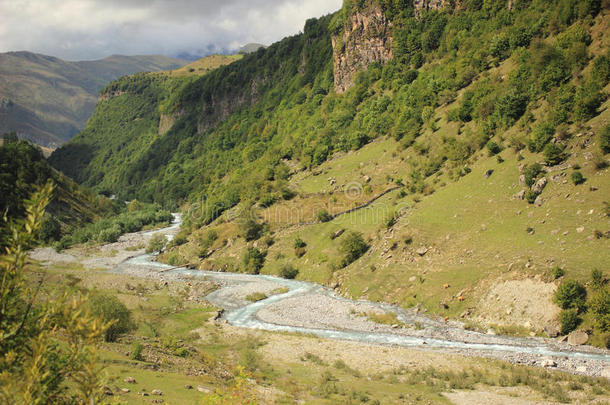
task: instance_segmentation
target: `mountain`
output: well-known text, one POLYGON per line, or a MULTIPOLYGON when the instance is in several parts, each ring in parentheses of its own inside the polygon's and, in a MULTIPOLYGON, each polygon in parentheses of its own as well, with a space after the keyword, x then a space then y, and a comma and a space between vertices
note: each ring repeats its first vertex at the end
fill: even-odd
POLYGON ((186 61, 159 56, 127 56, 115 55, 96 61, 71 62, 48 56, 26 52, 11 52, 0 54, 0 134, 15 131, 20 135, 44 146, 58 146, 68 140, 85 127, 86 122, 92 113, 97 99, 97 94, 107 83, 122 76, 144 71, 156 71, 172 69, 185 65, 186 61))
POLYGON ((262 49, 266 48, 266 46, 262 44, 254 43, 250 43, 241 47, 238 51, 239 54, 246 54, 253 53, 257 51, 262 48, 262 49))
MULTIPOLYGON (((350 297, 389 302, 448 318, 463 318, 474 328, 554 335, 559 331, 560 309, 553 301, 554 292, 562 279, 573 279, 591 286, 591 271, 606 268, 610 261, 608 196, 610 192, 608 157, 610 150, 610 61, 609 12, 597 2, 548 1, 346 1, 338 13, 307 21, 302 34, 293 36, 203 75, 178 76, 138 74, 109 83, 84 131, 52 154, 49 161, 61 171, 95 190, 184 209, 181 244, 166 251, 161 258, 173 264, 188 263, 197 267, 279 275, 297 272, 300 278, 325 284, 350 297)), ((593 330, 592 343, 609 346, 608 329, 591 314, 575 313, 584 328, 593 330)), ((590 288, 590 297, 600 293, 590 288)))

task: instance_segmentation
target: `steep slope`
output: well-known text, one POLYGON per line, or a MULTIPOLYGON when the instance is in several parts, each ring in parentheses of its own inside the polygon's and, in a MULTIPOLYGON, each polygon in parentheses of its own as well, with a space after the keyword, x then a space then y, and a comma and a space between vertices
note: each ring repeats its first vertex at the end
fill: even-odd
MULTIPOLYGON (((594 1, 555 0, 551 8, 547 1, 511 2, 502 1, 422 2, 391 1, 346 2, 341 12, 307 23, 303 35, 287 39, 193 81, 154 80, 149 76, 137 76, 110 84, 86 131, 51 156, 55 167, 100 190, 172 205, 185 203, 184 244, 168 250, 162 257, 171 264, 190 263, 201 268, 281 274, 299 273, 298 277, 328 284, 351 296, 392 302, 447 317, 459 317, 504 331, 556 334, 558 308, 551 300, 562 267, 566 277, 588 283, 593 269, 607 270, 610 222, 608 216, 610 131, 607 105, 610 77, 608 11, 594 1)), ((585 328, 595 329, 595 344, 608 345, 608 331, 588 314, 579 313, 585 328)))
MULTIPOLYGON (((48 216, 41 236, 45 241, 58 240, 66 232, 72 228, 94 221, 102 215, 112 212, 112 202, 106 198, 95 195, 77 184, 48 165, 40 149, 27 141, 18 141, 14 135, 5 138, 0 146, 0 193, 2 197, 0 204, 0 209, 3 215, 12 220, 22 218, 24 214, 24 202, 37 187, 41 187, 50 179, 56 186, 53 194, 53 198, 47 209, 48 216)), ((4 221, 0 221, 0 247, 4 246, 4 238, 7 234, 7 225, 4 221)))
POLYGON ((15 131, 20 135, 44 146, 58 146, 72 137, 81 130, 92 113, 97 99, 97 93, 109 82, 122 76, 144 71, 155 71, 171 69, 185 65, 186 61, 159 56, 123 56, 117 55, 95 61, 70 62, 48 56, 26 52, 8 52, 0 55, 0 134, 15 131))

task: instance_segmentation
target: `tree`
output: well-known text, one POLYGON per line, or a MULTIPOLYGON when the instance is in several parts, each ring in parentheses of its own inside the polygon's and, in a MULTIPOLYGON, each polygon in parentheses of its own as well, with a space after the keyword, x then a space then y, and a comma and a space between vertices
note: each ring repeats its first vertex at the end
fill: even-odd
POLYGON ((150 254, 155 252, 159 252, 162 251, 165 246, 167 242, 167 239, 165 235, 159 233, 155 233, 151 238, 146 249, 146 252, 150 254))
POLYGON ((51 404, 97 403, 102 399, 102 388, 99 378, 100 370, 94 345, 96 339, 103 335, 109 325, 83 309, 86 300, 84 296, 66 291, 44 298, 39 293, 42 282, 29 279, 24 268, 30 264, 26 252, 33 245, 42 226, 45 208, 49 202, 53 191, 53 184, 48 182, 44 187, 32 194, 32 198, 25 202, 25 216, 24 220, 12 221, 8 226, 10 233, 4 255, 0 257, 0 354, 0 403, 51 404))
POLYGON ((586 288, 579 282, 575 280, 564 280, 559 286, 554 297, 555 302, 563 309, 571 309, 569 308, 583 309, 585 305, 587 293, 586 288))
POLYGON ((243 261, 245 272, 251 274, 259 274, 261 268, 263 267, 265 259, 265 255, 257 248, 249 248, 246 252, 243 257, 243 261))
POLYGON ((357 232, 351 231, 344 237, 341 243, 340 249, 344 256, 342 263, 344 267, 350 264, 358 259, 368 250, 369 246, 364 240, 361 233, 357 232))

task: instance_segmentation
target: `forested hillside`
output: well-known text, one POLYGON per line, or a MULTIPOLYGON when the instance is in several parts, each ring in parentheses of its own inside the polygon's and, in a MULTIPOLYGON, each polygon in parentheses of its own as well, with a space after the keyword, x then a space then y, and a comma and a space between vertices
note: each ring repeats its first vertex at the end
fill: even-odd
MULTIPOLYGON (((423 2, 401 1, 346 1, 342 9, 333 15, 307 21, 303 34, 291 37, 202 76, 167 77, 139 74, 110 83, 85 131, 52 155, 51 163, 61 171, 98 191, 185 209, 184 226, 178 242, 161 257, 172 264, 192 264, 198 267, 296 276, 329 285, 352 297, 381 300, 486 325, 503 325, 504 332, 556 334, 559 309, 552 301, 557 281, 566 276, 589 284, 591 273, 608 267, 609 253, 608 181, 610 48, 608 2, 595 0, 423 2), (533 299, 525 308, 512 307, 533 299)), ((583 311, 572 315, 597 332, 595 344, 610 345, 608 324, 583 311)), ((601 296, 598 290, 589 290, 589 297, 601 296)))

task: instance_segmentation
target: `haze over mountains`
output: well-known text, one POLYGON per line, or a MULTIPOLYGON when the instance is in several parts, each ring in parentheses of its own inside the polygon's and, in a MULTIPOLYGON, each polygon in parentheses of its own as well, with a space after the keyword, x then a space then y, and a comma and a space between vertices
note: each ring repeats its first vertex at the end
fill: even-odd
POLYGON ((126 56, 114 55, 100 60, 72 62, 49 56, 27 52, 10 52, 0 54, 0 133, 14 132, 43 146, 57 147, 83 129, 95 106, 98 92, 109 82, 125 75, 146 71, 157 71, 173 69, 186 65, 188 61, 157 55, 126 56))

